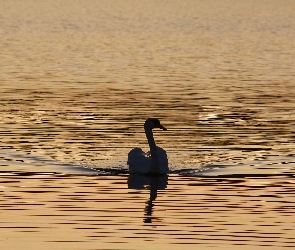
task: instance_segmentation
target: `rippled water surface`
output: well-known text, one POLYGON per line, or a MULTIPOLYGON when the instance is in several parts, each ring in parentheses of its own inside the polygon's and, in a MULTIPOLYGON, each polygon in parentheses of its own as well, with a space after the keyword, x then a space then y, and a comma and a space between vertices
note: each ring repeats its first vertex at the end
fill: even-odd
POLYGON ((150 249, 160 245, 162 249, 177 249, 184 247, 194 249, 221 247, 225 249, 279 249, 294 246, 295 220, 291 215, 294 209, 295 139, 295 73, 294 68, 295 42, 295 3, 291 0, 234 1, 230 0, 154 1, 116 0, 112 1, 44 0, 8 1, 0 0, 0 170, 1 244, 7 249, 16 249, 27 244, 33 249, 62 247, 68 249, 150 249), (156 177, 128 176, 127 154, 134 147, 148 148, 143 128, 146 117, 157 117, 169 131, 154 130, 154 134, 157 144, 167 150, 171 175, 156 177))
POLYGON ((164 178, 145 180, 151 185, 151 190, 143 189, 135 189, 134 182, 126 176, 62 176, 38 175, 11 175, 1 179, 1 224, 1 245, 3 249, 17 249, 21 246, 27 246, 33 249, 149 249, 155 248, 164 249, 210 249, 214 248, 223 249, 293 249, 295 244, 294 233, 295 228, 294 213, 295 201, 294 203, 295 183, 294 178, 279 178, 275 177, 263 178, 256 177, 242 178, 206 178, 170 176, 168 182, 164 178), (126 189, 128 181, 131 189, 126 189))

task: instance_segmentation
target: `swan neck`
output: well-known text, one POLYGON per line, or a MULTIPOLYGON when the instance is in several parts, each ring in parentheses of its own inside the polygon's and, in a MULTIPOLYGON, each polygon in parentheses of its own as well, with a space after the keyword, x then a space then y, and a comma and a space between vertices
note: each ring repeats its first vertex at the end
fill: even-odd
POLYGON ((156 145, 153 135, 152 129, 146 128, 145 127, 145 131, 148 142, 150 149, 150 151, 153 158, 153 154, 156 153, 156 145))

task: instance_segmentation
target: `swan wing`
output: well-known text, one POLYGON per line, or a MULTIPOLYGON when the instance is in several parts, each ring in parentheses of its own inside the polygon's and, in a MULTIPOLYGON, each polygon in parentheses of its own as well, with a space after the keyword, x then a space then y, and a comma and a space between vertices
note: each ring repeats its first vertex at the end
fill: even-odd
POLYGON ((145 154, 143 150, 140 148, 133 148, 128 154, 128 159, 127 163, 129 166, 129 173, 148 173, 150 164, 151 164, 151 157, 147 157, 148 154, 145 154))

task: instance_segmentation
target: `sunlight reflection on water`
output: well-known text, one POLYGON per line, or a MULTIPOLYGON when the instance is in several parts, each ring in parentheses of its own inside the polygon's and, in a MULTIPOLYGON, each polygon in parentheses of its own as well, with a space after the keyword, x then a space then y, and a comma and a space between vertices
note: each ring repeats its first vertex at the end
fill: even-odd
POLYGON ((179 244, 184 244, 189 249, 193 249, 198 246, 204 249, 220 246, 232 249, 238 246, 243 249, 264 248, 276 249, 294 246, 294 223, 292 222, 294 206, 294 178, 261 178, 257 177, 241 178, 205 178, 170 176, 168 181, 151 178, 149 185, 144 181, 147 188, 139 187, 127 189, 128 176, 100 176, 96 177, 72 176, 30 175, 25 180, 23 176, 11 176, 1 180, 1 211, 3 219, 0 226, 3 230, 1 237, 6 238, 3 247, 8 246, 16 248, 19 241, 26 239, 27 243, 36 247, 50 248, 58 246, 68 249, 91 249, 95 248, 138 249, 143 246, 178 249, 179 244))
POLYGON ((184 244, 186 249, 221 247, 228 249, 276 249, 294 246, 294 221, 292 215, 294 204, 295 145, 294 84, 294 46, 295 36, 294 1, 216 1, 126 1, 89 0, 35 1, 0 1, 0 96, 0 188, 2 220, 1 224, 3 248, 16 249, 25 242, 37 249, 62 247, 66 249, 122 249, 142 249, 143 244, 150 248, 175 249, 184 244), (143 128, 146 117, 157 117, 169 131, 155 131, 156 143, 167 151, 170 170, 169 180, 150 180, 147 176, 128 177, 127 154, 134 147, 148 148, 143 128))

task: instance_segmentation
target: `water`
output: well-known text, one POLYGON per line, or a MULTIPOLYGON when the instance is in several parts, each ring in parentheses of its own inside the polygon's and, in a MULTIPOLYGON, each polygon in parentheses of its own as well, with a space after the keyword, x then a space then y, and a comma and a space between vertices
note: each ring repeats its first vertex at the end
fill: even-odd
POLYGON ((278 249, 294 246, 294 222, 291 212, 294 208, 293 181, 295 171, 294 58, 295 22, 293 1, 278 2, 273 0, 255 1, 148 1, 68 1, 0 1, 0 100, 1 106, 0 135, 1 211, 3 220, 0 224, 3 233, 0 238, 6 249, 16 249, 27 244, 32 248, 54 248, 61 245, 66 249, 127 249, 152 248, 159 245, 164 249, 179 249, 180 244, 186 244, 186 248, 203 249, 219 246, 229 249, 278 249), (127 153, 134 147, 148 148, 143 128, 146 117, 157 117, 169 131, 154 130, 156 142, 167 151, 171 172, 167 180, 153 177, 128 177, 127 153))
POLYGON ((162 249, 178 249, 182 247, 189 249, 208 249, 212 248, 227 249, 276 249, 293 248, 295 243, 294 234, 294 178, 205 178, 170 176, 166 190, 158 190, 156 201, 151 201, 149 191, 144 189, 127 189, 127 182, 128 176, 100 176, 96 177, 76 176, 62 176, 36 175, 6 176, 2 182, 1 207, 1 244, 3 249, 17 249, 21 246, 27 246, 33 249, 51 249, 55 248, 72 249, 137 249, 158 247, 162 249))

